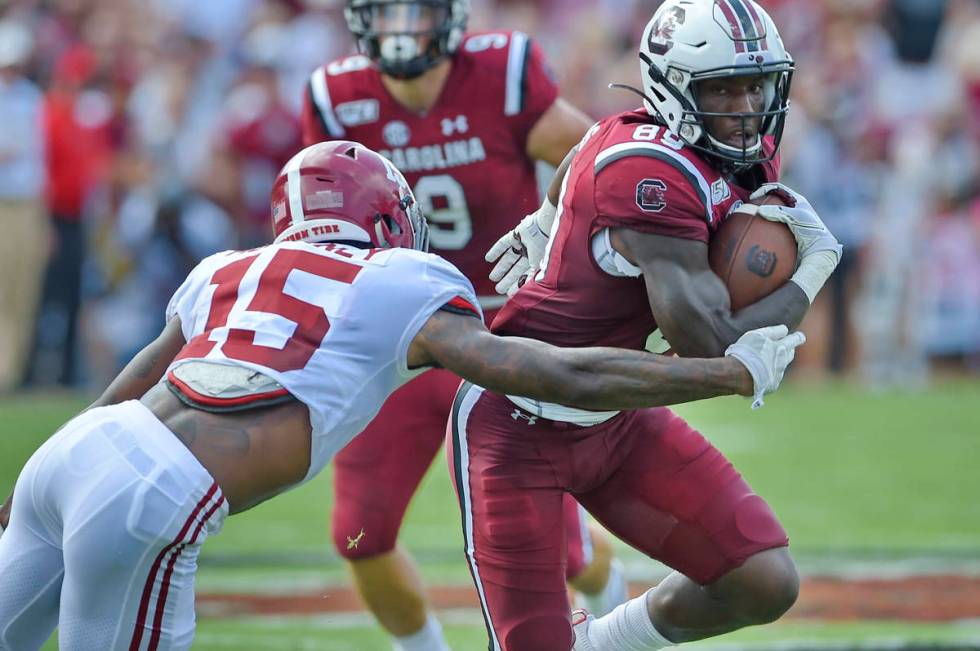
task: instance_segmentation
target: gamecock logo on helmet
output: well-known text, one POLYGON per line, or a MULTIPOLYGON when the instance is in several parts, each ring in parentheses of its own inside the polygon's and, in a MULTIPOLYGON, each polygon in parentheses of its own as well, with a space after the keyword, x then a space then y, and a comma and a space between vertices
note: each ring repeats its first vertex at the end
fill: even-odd
POLYGON ((670 7, 658 20, 656 24, 650 33, 649 40, 649 49, 656 54, 663 55, 673 46, 673 37, 677 27, 684 24, 686 17, 686 13, 684 9, 680 7, 670 7))

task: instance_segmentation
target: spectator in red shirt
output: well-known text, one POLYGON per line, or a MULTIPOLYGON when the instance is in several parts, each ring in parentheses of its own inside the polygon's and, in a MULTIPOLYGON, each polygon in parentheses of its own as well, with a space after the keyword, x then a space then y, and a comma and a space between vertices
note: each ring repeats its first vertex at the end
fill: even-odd
POLYGON ((46 144, 46 198, 54 233, 54 240, 45 278, 41 307, 36 330, 35 352, 27 383, 45 383, 52 380, 67 386, 74 384, 77 378, 76 359, 78 314, 81 304, 81 279, 86 247, 82 222, 87 202, 93 190, 105 176, 110 159, 109 127, 112 110, 108 95, 98 88, 98 67, 94 55, 86 48, 74 45, 59 58, 53 73, 51 86, 45 98, 43 119, 46 144))

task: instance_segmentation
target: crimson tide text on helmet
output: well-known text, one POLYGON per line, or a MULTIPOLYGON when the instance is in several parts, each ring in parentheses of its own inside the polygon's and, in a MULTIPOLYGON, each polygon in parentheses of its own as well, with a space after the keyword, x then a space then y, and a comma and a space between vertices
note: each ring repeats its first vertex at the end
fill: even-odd
POLYGON ((793 59, 784 46, 774 23, 768 14, 753 0, 668 0, 661 5, 645 28, 639 53, 646 109, 689 146, 721 159, 739 169, 773 158, 780 141, 789 105, 790 84, 794 67, 793 59), (749 113, 708 113, 699 108, 695 88, 695 83, 707 79, 762 74, 764 103, 762 111, 749 113), (756 142, 737 147, 723 143, 706 130, 705 117, 735 117, 744 120, 761 119, 756 142), (763 151, 762 136, 774 136, 775 148, 767 154, 763 151))
POLYGON ((345 7, 345 18, 363 53, 376 62, 384 73, 400 79, 410 79, 421 75, 445 57, 454 54, 461 43, 469 15, 469 0, 347 0, 345 7))
POLYGON ((384 157, 358 143, 338 140, 318 143, 299 151, 283 168, 274 182, 271 197, 272 218, 275 242, 292 241, 320 242, 335 241, 353 242, 374 248, 412 248, 423 251, 428 249, 428 234, 427 225, 415 198, 403 175, 384 157))

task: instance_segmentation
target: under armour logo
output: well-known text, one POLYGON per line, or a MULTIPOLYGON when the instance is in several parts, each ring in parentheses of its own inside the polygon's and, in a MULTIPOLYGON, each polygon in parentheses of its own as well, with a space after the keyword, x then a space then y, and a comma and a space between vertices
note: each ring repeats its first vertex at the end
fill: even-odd
POLYGON ((442 119, 441 124, 442 134, 445 136, 451 136, 455 133, 466 133, 468 130, 468 121, 466 115, 459 115, 452 119, 446 118, 442 119))
POLYGON ((512 419, 516 421, 520 419, 524 419, 528 421, 528 425, 534 425, 539 417, 535 416, 529 415, 524 414, 521 410, 515 409, 511 415, 512 419))
POLYGON ((365 536, 365 532, 362 526, 358 535, 353 538, 347 535, 347 549, 349 550, 357 548, 360 541, 365 536))

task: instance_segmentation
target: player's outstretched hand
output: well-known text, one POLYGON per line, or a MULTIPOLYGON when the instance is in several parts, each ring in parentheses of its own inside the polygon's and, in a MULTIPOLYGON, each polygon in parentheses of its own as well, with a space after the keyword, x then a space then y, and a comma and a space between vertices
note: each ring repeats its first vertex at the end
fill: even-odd
POLYGON ((519 289, 523 277, 536 271, 543 257, 549 236, 541 224, 550 222, 553 217, 554 207, 546 202, 538 211, 528 215, 513 229, 500 238, 489 250, 485 256, 486 262, 496 263, 489 276, 490 280, 496 282, 495 290, 500 294, 510 296, 519 289), (550 209, 551 215, 539 214, 550 209))
POLYGON ((763 405, 762 395, 773 392, 779 387, 786 369, 794 358, 796 348, 804 343, 806 339, 802 331, 790 333, 785 325, 776 325, 749 331, 744 334, 733 344, 727 348, 725 355, 734 357, 746 367, 753 379, 754 389, 752 408, 755 409, 763 405))

